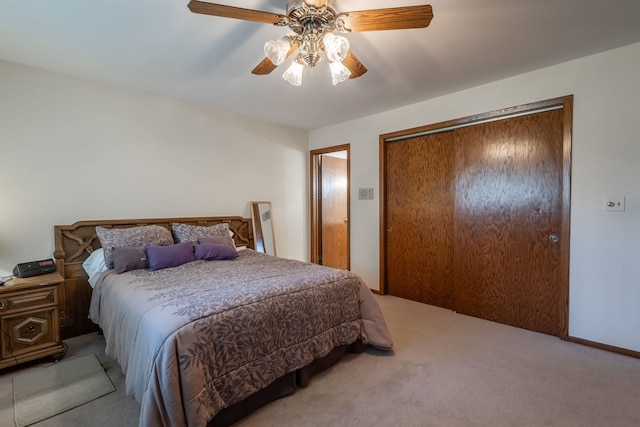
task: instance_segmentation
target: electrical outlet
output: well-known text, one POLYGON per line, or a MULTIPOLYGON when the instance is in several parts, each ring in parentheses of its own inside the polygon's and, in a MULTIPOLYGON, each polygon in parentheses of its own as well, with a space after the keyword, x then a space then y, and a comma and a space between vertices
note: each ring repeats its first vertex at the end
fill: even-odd
POLYGON ((68 315, 63 316, 63 324, 62 326, 68 327, 76 325, 75 324, 75 316, 72 314, 68 315))
POLYGON ((604 211, 625 211, 625 197, 621 196, 610 196, 605 198, 604 205, 604 211))

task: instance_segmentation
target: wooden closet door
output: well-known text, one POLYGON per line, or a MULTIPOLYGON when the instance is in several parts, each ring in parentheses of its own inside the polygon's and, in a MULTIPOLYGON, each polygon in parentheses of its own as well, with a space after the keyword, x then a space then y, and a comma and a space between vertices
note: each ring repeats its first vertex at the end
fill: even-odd
POLYGON ((568 286, 568 266, 561 258, 569 258, 555 236, 568 238, 568 231, 562 230, 563 214, 564 133, 566 125, 563 108, 461 127, 445 132, 385 143, 384 156, 384 219, 385 223, 384 276, 385 289, 389 294, 450 309, 482 318, 557 336, 566 334, 566 290, 568 286))
POLYGON ((454 273, 455 293, 455 309, 459 312, 556 336, 560 335, 560 290, 562 283, 560 272, 560 246, 552 236, 561 236, 562 216, 562 151, 563 131, 562 110, 553 110, 456 129, 454 133, 456 138, 455 241, 454 273))
POLYGON ((454 195, 455 171, 454 166, 455 150, 451 133, 441 133, 390 143, 386 149, 386 215, 387 219, 386 242, 387 263, 386 261, 387 291, 392 295, 442 307, 453 309, 453 263, 454 195))

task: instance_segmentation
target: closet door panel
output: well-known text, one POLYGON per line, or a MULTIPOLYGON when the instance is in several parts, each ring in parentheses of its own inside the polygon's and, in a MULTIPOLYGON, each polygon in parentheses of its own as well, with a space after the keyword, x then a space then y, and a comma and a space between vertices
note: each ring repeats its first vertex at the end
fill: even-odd
POLYGON ((455 208, 454 257, 455 309, 459 312, 553 335, 559 335, 560 315, 559 304, 561 280, 559 268, 560 246, 549 237, 561 233, 562 167, 562 110, 555 110, 456 129, 455 208))
POLYGON ((386 274, 387 292, 392 295, 442 307, 453 309, 453 250, 454 150, 451 133, 440 133, 387 144, 386 150, 385 173, 387 178, 386 187, 386 274))

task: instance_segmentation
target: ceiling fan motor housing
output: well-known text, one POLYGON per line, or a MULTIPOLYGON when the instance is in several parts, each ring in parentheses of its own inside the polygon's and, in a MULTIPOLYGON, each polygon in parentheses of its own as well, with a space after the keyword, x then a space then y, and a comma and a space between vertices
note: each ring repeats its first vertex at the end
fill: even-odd
POLYGON ((336 19, 339 14, 337 10, 337 6, 335 0, 311 0, 308 2, 304 0, 288 0, 287 7, 288 26, 297 34, 302 34, 309 31, 311 26, 314 31, 323 33, 327 31, 333 31, 335 28, 336 19))
POLYGON ((305 64, 312 68, 323 59, 325 48, 323 42, 323 38, 325 34, 333 32, 341 21, 342 14, 337 12, 337 6, 335 0, 289 0, 287 6, 287 17, 276 25, 286 25, 298 35, 293 37, 296 43, 300 45, 300 52, 297 58, 297 61, 305 64))

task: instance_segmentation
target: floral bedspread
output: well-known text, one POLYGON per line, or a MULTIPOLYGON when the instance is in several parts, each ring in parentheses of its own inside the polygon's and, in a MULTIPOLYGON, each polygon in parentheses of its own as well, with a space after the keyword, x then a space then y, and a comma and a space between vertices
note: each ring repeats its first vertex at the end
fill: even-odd
POLYGON ((107 356, 118 361, 126 377, 126 392, 141 403, 140 426, 203 426, 222 409, 243 399, 285 374, 307 365, 314 359, 325 355, 336 346, 353 343, 358 338, 379 349, 390 350, 392 345, 382 314, 370 290, 358 276, 349 272, 267 255, 245 249, 234 261, 196 261, 177 267, 156 271, 138 270, 117 274, 110 270, 101 276, 94 287, 89 317, 104 330, 107 356))

